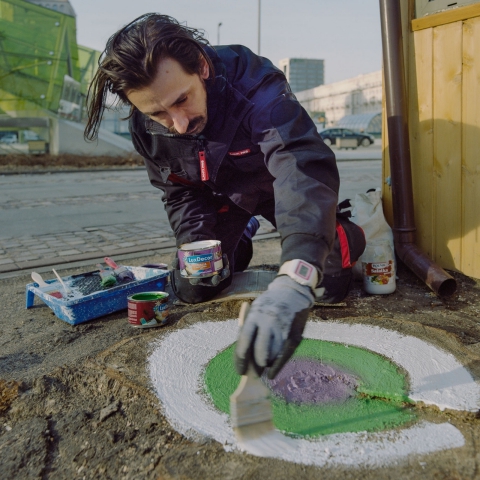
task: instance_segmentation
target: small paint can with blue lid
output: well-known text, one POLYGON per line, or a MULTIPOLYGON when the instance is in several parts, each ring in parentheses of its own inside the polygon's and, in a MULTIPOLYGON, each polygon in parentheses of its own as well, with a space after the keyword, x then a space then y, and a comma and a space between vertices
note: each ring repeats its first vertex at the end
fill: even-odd
POLYGON ((223 268, 222 252, 221 247, 221 242, 217 240, 206 240, 204 241, 193 242, 181 245, 178 251, 178 256, 180 272, 181 276, 185 278, 204 278, 219 274, 223 268))

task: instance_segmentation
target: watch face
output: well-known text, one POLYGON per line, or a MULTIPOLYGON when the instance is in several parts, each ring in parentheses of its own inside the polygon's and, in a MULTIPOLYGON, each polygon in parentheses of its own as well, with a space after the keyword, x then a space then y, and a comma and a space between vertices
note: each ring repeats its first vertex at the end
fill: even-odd
POLYGON ((298 265, 295 273, 299 276, 307 280, 310 280, 311 274, 313 269, 311 266, 304 264, 306 263, 299 262, 299 265, 298 265))

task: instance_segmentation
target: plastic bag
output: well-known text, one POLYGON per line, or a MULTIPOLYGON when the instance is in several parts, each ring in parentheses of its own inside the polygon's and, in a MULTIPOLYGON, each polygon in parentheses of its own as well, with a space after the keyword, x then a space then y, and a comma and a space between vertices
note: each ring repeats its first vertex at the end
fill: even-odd
MULTIPOLYGON (((391 228, 386 221, 383 211, 381 193, 380 188, 356 195, 354 200, 349 202, 352 206, 351 215, 351 220, 362 228, 365 234, 367 246, 373 242, 386 241, 389 243, 392 250, 394 253, 394 246, 393 233, 391 228)), ((362 268, 362 259, 364 255, 362 255, 353 269, 355 279, 363 279, 362 268)))

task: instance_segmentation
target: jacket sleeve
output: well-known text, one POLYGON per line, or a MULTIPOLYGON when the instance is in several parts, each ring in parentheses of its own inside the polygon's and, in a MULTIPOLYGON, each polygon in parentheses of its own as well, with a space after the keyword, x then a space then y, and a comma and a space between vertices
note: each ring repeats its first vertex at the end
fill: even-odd
POLYGON ((254 107, 249 119, 253 143, 258 143, 265 156, 266 166, 274 178, 275 213, 277 228, 281 235, 282 247, 281 263, 294 259, 302 259, 316 266, 322 274, 326 257, 332 249, 335 236, 336 210, 338 200, 339 176, 334 153, 323 142, 313 122, 292 93, 283 75, 276 74, 266 78, 251 97, 254 107))
POLYGON ((163 192, 162 200, 172 229, 175 235, 177 248, 182 244, 196 241, 216 239, 214 231, 217 215, 214 204, 212 192, 201 185, 180 183, 181 179, 173 180, 162 175, 160 166, 149 156, 138 135, 131 128, 132 141, 136 150, 144 159, 151 184, 163 192))

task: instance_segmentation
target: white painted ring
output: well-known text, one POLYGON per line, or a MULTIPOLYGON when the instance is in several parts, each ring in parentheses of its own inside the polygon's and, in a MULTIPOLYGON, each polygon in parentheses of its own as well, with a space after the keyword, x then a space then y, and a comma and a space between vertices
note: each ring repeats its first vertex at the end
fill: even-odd
MULTIPOLYGON (((239 325, 235 319, 222 322, 212 322, 198 323, 189 328, 176 331, 162 338, 155 347, 149 359, 149 372, 154 387, 164 407, 164 414, 176 430, 190 438, 210 437, 224 445, 227 451, 238 448, 228 415, 217 410, 203 392, 202 374, 207 363, 220 351, 232 344, 236 340, 239 325)), ((444 408, 473 411, 480 407, 480 389, 467 370, 450 354, 420 339, 377 327, 330 322, 309 322, 304 334, 306 338, 325 340, 362 347, 380 353, 402 367, 409 373, 411 382, 410 398, 444 408)), ((449 423, 435 424, 428 422, 421 422, 409 428, 372 433, 347 433, 327 435, 314 440, 294 439, 295 449, 275 453, 274 458, 308 465, 327 466, 341 465, 374 467, 387 464, 413 454, 426 454, 441 450, 464 446, 464 439, 460 431, 449 423)))

